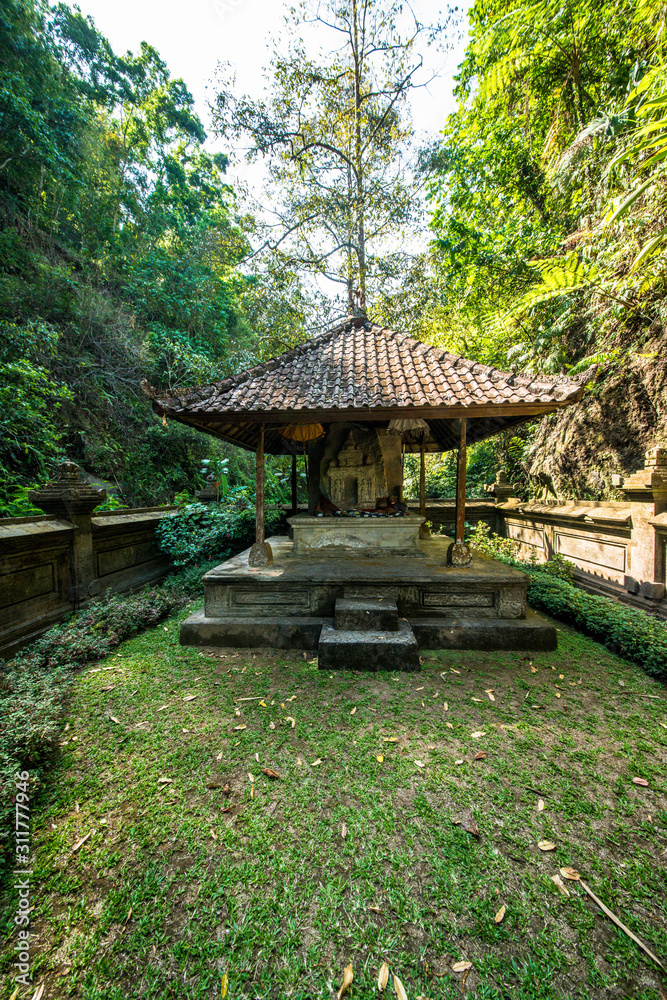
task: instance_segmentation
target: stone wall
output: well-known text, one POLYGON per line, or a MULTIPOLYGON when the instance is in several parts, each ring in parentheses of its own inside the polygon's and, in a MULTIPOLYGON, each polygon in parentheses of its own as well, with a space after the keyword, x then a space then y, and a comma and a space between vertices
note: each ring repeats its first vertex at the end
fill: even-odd
POLYGON ((56 478, 42 490, 32 491, 33 504, 48 512, 42 517, 0 519, 0 657, 6 657, 78 608, 108 591, 116 593, 129 592, 162 579, 170 569, 169 559, 158 550, 155 538, 156 524, 174 507, 163 507, 93 513, 93 509, 106 498, 105 492, 91 488, 81 480, 78 468, 72 463, 63 463, 56 478))
MULTIPOLYGON (((503 474, 491 489, 489 501, 467 501, 466 520, 473 525, 484 520, 497 534, 514 539, 518 544, 520 558, 544 562, 558 553, 574 565, 574 582, 588 592, 607 596, 643 609, 667 619, 666 574, 667 516, 667 448, 658 447, 646 452, 645 467, 626 479, 618 478, 616 485, 624 499, 615 502, 573 501, 523 502, 508 495, 511 491, 503 474)), ((454 501, 428 500, 426 517, 450 534, 455 518, 454 501)))

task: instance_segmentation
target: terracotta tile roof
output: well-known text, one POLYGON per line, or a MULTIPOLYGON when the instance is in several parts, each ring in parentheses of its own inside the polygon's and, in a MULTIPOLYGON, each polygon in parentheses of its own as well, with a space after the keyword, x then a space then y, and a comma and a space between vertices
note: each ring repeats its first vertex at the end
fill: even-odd
POLYGON ((535 405, 538 413, 549 403, 555 407, 580 399, 584 380, 581 376, 576 380, 562 377, 551 380, 507 373, 463 358, 364 320, 349 321, 275 358, 215 384, 168 397, 152 392, 156 412, 182 419, 230 414, 273 413, 347 410, 468 407, 522 404, 535 405))

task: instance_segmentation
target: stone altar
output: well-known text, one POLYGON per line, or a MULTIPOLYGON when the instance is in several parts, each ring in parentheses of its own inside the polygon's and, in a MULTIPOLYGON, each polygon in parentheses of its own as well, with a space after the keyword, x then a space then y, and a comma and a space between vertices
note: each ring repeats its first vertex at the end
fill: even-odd
POLYGON ((344 555, 361 556, 420 555, 419 533, 425 517, 414 514, 400 516, 374 517, 320 517, 304 515, 297 515, 288 519, 293 539, 293 555, 297 557, 312 557, 323 558, 328 554, 339 556, 344 555))

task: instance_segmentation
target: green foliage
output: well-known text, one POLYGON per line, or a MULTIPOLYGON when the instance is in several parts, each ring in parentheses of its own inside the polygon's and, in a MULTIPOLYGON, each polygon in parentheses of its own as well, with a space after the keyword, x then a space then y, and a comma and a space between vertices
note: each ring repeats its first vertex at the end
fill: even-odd
POLYGON ((158 424, 138 386, 143 377, 153 384, 193 385, 229 374, 257 343, 238 313, 249 282, 239 271, 253 220, 238 217, 234 194, 224 177, 228 157, 204 150, 205 133, 184 82, 173 78, 159 54, 147 43, 135 54, 116 55, 90 19, 64 5, 51 7, 43 0, 8 0, 0 10, 0 285, 0 479, 0 504, 13 512, 26 510, 17 499, 7 500, 12 488, 48 478, 54 460, 64 454, 118 484, 123 502, 145 504, 169 500, 175 490, 196 489, 201 459, 221 457, 218 444, 186 429, 158 424))
MULTIPOLYGON (((468 452, 466 479, 466 496, 470 498, 479 498, 484 496, 485 486, 493 482, 499 465, 497 441, 487 440, 471 446, 468 452)), ((453 498, 456 494, 457 457, 455 452, 450 452, 440 456, 427 455, 426 460, 425 493, 427 498, 453 498)), ((404 470, 404 495, 411 498, 419 498, 420 466, 419 455, 406 455, 404 470)))
POLYGON ((93 513, 100 513, 106 511, 110 511, 122 509, 126 509, 126 506, 115 497, 108 497, 106 500, 95 507, 93 513))
POLYGON ((203 599, 204 595, 203 575, 220 564, 220 558, 213 558, 208 560, 201 560, 196 563, 185 566, 167 576, 160 587, 163 591, 178 598, 197 599, 203 599))
POLYGON ((528 591, 528 599, 531 605, 591 636, 622 656, 637 663, 650 675, 667 683, 667 629, 664 623, 640 610, 624 606, 605 597, 589 595, 553 573, 545 572, 540 569, 530 569, 531 582, 528 591))
POLYGON ((71 684, 73 670, 88 662, 103 659, 125 639, 162 621, 179 603, 177 595, 160 590, 148 590, 132 596, 107 596, 91 604, 64 624, 55 627, 30 646, 21 651, 0 669, 0 800, 5 804, 0 811, 0 832, 4 835, 13 827, 10 794, 16 773, 24 768, 30 768, 33 793, 42 782, 44 770, 56 751, 63 703, 71 684))
POLYGON ((519 545, 515 540, 492 533, 488 524, 480 520, 466 538, 467 543, 476 551, 483 555, 493 558, 515 559, 519 551, 519 545))
POLYGON ((20 486, 5 491, 4 496, 0 495, 0 517, 21 517, 42 516, 44 511, 34 506, 29 497, 29 492, 37 486, 20 486))
POLYGON ((664 293, 667 207, 664 175, 667 95, 662 39, 665 8, 651 0, 634 9, 622 0, 576 0, 565 6, 546 0, 500 4, 490 0, 477 0, 470 13, 471 37, 459 78, 459 108, 446 122, 442 140, 423 157, 434 232, 433 255, 438 293, 425 313, 424 326, 435 340, 491 364, 552 373, 581 370, 594 357, 603 365, 622 360, 627 350, 642 342, 659 313, 664 293))
MULTIPOLYGON (((234 504, 229 502, 209 504, 194 503, 184 506, 178 511, 161 519, 156 531, 156 537, 161 550, 170 556, 175 566, 190 566, 215 558, 218 563, 253 544, 255 540, 255 509, 238 502, 234 504)), ((276 532, 281 520, 281 513, 273 511, 268 511, 265 526, 267 535, 276 532)))
POLYGON ((34 481, 46 479, 52 462, 62 455, 62 431, 57 421, 58 408, 73 397, 71 391, 51 375, 49 364, 57 352, 59 333, 45 323, 29 323, 22 325, 0 321, 0 501, 6 511, 11 506, 22 506, 14 488, 15 484, 25 485, 34 481))

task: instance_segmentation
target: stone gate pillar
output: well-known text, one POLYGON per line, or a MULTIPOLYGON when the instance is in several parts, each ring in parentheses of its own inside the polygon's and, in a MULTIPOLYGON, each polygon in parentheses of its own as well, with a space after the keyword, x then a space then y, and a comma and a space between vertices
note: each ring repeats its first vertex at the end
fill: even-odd
POLYGON ((44 487, 30 492, 30 501, 46 513, 69 521, 75 528, 70 556, 72 582, 70 600, 75 608, 91 596, 93 583, 97 576, 94 560, 92 532, 92 510, 106 499, 106 490, 93 488, 82 480, 79 467, 74 462, 64 461, 57 466, 55 478, 44 487))
POLYGON ((624 479, 621 489, 625 499, 631 503, 632 535, 628 572, 625 578, 625 586, 628 593, 638 594, 650 600, 662 600, 665 595, 665 541, 655 522, 667 512, 667 446, 661 445, 650 449, 645 453, 645 468, 624 479))

